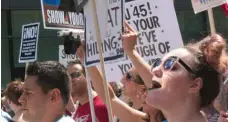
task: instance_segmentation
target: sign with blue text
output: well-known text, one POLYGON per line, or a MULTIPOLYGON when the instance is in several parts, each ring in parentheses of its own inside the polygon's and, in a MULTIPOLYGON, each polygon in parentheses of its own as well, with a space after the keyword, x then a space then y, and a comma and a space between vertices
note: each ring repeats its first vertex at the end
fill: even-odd
POLYGON ((21 41, 19 57, 19 63, 33 62, 33 61, 37 60, 37 49, 38 45, 39 29, 40 23, 34 23, 30 24, 27 24, 22 26, 22 30, 21 41))

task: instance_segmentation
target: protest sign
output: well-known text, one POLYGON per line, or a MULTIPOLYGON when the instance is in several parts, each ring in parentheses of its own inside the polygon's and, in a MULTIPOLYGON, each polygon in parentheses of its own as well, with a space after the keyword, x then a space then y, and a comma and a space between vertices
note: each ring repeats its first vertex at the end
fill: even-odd
POLYGON ((219 6, 225 3, 228 3, 228 0, 191 0, 192 4, 195 14, 209 9, 219 6))
MULTIPOLYGON (((125 19, 139 34, 137 42, 136 49, 141 56, 150 64, 155 60, 162 57, 165 54, 176 48, 182 47, 183 43, 178 23, 173 3, 173 1, 159 0, 138 0, 125 3, 125 19)), ((123 74, 124 74, 133 66, 129 60, 125 60, 127 61, 122 61, 117 63, 111 64, 107 64, 105 65, 107 77, 108 81, 119 81, 123 74)))
POLYGON ((44 28, 47 29, 83 29, 84 27, 84 20, 83 13, 80 13, 76 12, 75 4, 74 0, 41 0, 41 4, 43 20, 44 28))
POLYGON ((76 55, 71 55, 73 54, 69 55, 65 54, 64 50, 64 46, 63 45, 59 45, 59 62, 65 66, 67 66, 70 61, 76 61, 74 60, 78 59, 76 55))
POLYGON ((19 63, 33 62, 33 61, 37 60, 37 49, 38 43, 39 31, 39 27, 40 23, 33 23, 31 24, 27 24, 22 26, 22 32, 21 41, 19 57, 19 63))
MULTIPOLYGON (((98 21, 99 23, 100 33, 102 44, 103 55, 105 63, 113 62, 118 61, 125 59, 122 47, 121 35, 123 26, 123 0, 113 1, 107 1, 107 3, 106 3, 102 0, 96 0, 96 6, 98 21)), ((86 44, 86 51, 85 62, 86 66, 88 66, 95 65, 99 63, 99 56, 98 49, 97 45, 98 45, 96 38, 96 32, 95 30, 96 26, 93 22, 93 12, 91 5, 91 1, 89 1, 89 2, 84 8, 84 12, 86 17, 85 22, 85 30, 86 34, 85 38, 86 44)))

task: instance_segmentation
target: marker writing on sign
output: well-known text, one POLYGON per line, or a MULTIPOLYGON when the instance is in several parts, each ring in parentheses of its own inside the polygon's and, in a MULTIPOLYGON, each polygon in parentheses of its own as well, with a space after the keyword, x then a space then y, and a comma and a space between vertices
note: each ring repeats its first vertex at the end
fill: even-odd
POLYGON ((149 2, 146 3, 148 4, 141 3, 143 4, 134 5, 136 6, 130 5, 130 7, 128 8, 126 8, 125 17, 126 20, 131 20, 131 17, 134 16, 139 18, 141 17, 145 17, 152 14, 151 8, 149 2))
POLYGON ((151 29, 158 28, 160 27, 159 18, 156 16, 152 16, 144 19, 134 20, 133 22, 138 32, 139 31, 151 29))
POLYGON ((37 37, 38 27, 36 26, 34 27, 33 25, 32 27, 28 27, 24 28, 23 32, 24 30, 23 34, 23 38, 24 40, 28 39, 32 39, 37 37))
MULTIPOLYGON (((120 44, 119 44, 121 37, 121 35, 118 31, 118 35, 112 36, 105 38, 105 39, 102 44, 102 52, 106 52, 114 50, 116 50, 116 53, 121 53, 120 44)), ((97 43, 96 41, 92 40, 88 41, 93 43, 87 43, 86 46, 87 57, 89 57, 99 54, 98 52, 97 43)), ((89 39, 93 39, 92 37, 89 39)))
POLYGON ((108 25, 109 23, 113 26, 111 27, 118 26, 118 22, 116 21, 120 18, 117 18, 117 13, 122 11, 119 10, 121 9, 119 8, 121 7, 118 6, 114 7, 110 9, 108 9, 108 25), (114 17, 112 17, 112 13, 113 15, 114 14, 114 17), (113 12, 114 12, 114 13, 113 13, 113 12))
MULTIPOLYGON (((126 64, 122 64, 118 65, 118 66, 121 71, 122 75, 123 75, 129 71, 133 66, 133 64, 131 63, 124 63, 126 64)), ((146 61, 151 65, 159 58, 153 58, 148 60, 146 61)))

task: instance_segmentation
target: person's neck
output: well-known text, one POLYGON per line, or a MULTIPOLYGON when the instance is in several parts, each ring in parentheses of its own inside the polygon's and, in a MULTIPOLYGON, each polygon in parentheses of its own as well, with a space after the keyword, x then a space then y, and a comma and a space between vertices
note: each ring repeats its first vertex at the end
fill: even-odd
POLYGON ((162 111, 164 115, 167 119, 170 122, 207 122, 203 115, 200 112, 199 106, 193 106, 195 105, 191 103, 195 103, 193 102, 187 101, 185 102, 184 102, 180 104, 176 104, 176 106, 171 106, 169 110, 164 110, 162 111))
MULTIPOLYGON (((87 103, 88 101, 89 103, 89 97, 88 93, 86 93, 80 97, 77 98, 78 102, 79 100, 80 105, 83 105, 87 103)), ((96 92, 92 90, 92 98, 96 97, 97 95, 97 93, 96 92)))
POLYGON ((21 107, 20 106, 16 106, 18 107, 15 107, 12 109, 15 114, 21 111, 21 107))
POLYGON ((156 111, 152 111, 148 113, 149 115, 150 121, 155 121, 156 122, 157 120, 157 118, 158 110, 154 110, 156 111))
POLYGON ((54 107, 49 107, 53 109, 49 109, 50 111, 49 112, 45 112, 45 113, 42 119, 38 121, 41 122, 55 122, 63 116, 65 112, 65 106, 60 107, 59 105, 58 108, 54 109, 52 108, 54 107))
POLYGON ((204 108, 202 108, 202 110, 203 112, 207 114, 209 113, 213 113, 218 111, 213 107, 215 106, 212 105, 204 108))
POLYGON ((14 111, 15 115, 12 119, 15 121, 23 121, 18 119, 21 119, 19 118, 23 119, 21 118, 23 111, 20 106, 19 106, 15 108, 14 111))
POLYGON ((142 108, 142 104, 140 98, 139 100, 136 96, 132 96, 134 97, 131 97, 132 103, 133 103, 132 108, 137 109, 137 110, 142 108))

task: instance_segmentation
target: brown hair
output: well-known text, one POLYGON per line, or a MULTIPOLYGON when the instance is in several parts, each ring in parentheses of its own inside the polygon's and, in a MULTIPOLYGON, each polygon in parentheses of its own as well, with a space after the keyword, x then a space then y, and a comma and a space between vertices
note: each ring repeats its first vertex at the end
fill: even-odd
MULTIPOLYGON (((225 53, 226 49, 226 41, 222 36, 218 34, 214 34, 214 35, 209 36, 205 38, 199 42, 199 47, 202 52, 207 56, 207 59, 211 59, 211 57, 213 57, 217 59, 217 64, 213 64, 213 67, 218 71, 222 73, 226 71, 225 70, 227 66, 228 65, 226 59, 227 61, 227 57, 225 53), (213 53, 211 54, 213 55, 208 55, 209 52, 213 53)), ((206 61, 209 62, 211 61, 206 61)))
POLYGON ((194 77, 194 78, 199 77, 201 78, 203 82, 203 86, 200 90, 200 95, 201 99, 200 104, 200 108, 205 107, 211 104, 218 95, 220 90, 221 71, 222 67, 222 61, 221 59, 223 51, 225 47, 225 43, 223 38, 221 36, 217 35, 213 35, 207 37, 201 41, 197 43, 193 44, 192 43, 185 46, 184 48, 188 50, 193 56, 194 57, 190 60, 193 64, 193 69, 196 73, 194 77), (208 49, 216 53, 211 53, 218 58, 213 59, 208 57, 212 56, 208 54, 208 49), (214 60, 218 63, 210 63, 211 61, 209 60, 214 60))
POLYGON ((63 65, 58 62, 54 61, 45 61, 41 62, 34 62, 29 65, 27 71, 27 75, 30 76, 36 76, 37 78, 36 83, 40 86, 42 91, 46 94, 53 89, 56 88, 60 90, 62 99, 65 105, 67 104, 70 98, 71 88, 70 76, 68 74, 66 69, 63 65))
POLYGON ((23 92, 23 82, 22 84, 21 80, 17 79, 16 80, 8 84, 4 92, 4 94, 6 97, 8 99, 13 102, 13 103, 17 105, 21 105, 18 100, 19 100, 19 99, 23 92))

